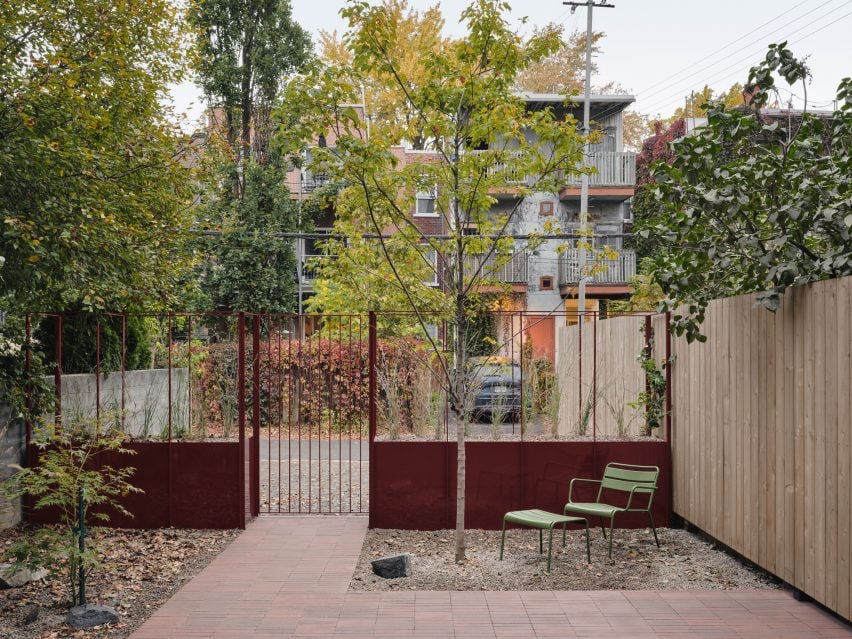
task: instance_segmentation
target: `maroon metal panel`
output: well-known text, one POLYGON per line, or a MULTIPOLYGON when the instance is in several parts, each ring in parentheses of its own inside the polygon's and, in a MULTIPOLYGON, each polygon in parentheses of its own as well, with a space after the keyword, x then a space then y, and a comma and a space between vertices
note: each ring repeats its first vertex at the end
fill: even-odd
POLYGON ((371 444, 370 461, 370 484, 371 488, 369 513, 370 527, 430 530, 445 529, 454 525, 455 511, 449 508, 449 495, 455 495, 455 473, 445 473, 445 463, 448 455, 456 452, 455 444, 449 444, 445 441, 425 442, 396 442, 375 442, 371 444), (373 490, 374 482, 381 490, 373 490))
MULTIPOLYGON (((658 526, 669 526, 670 469, 666 442, 649 440, 637 442, 467 442, 466 522, 467 528, 499 529, 505 512, 516 509, 539 508, 559 513, 567 500, 568 485, 572 477, 600 478, 606 463, 611 461, 660 466, 661 472, 658 491, 654 498, 653 513, 658 526)), ((455 442, 374 442, 370 468, 378 489, 371 495, 370 510, 372 527, 433 530, 454 527, 454 511, 446 501, 455 493, 454 473, 450 475, 448 487, 443 461, 455 458, 455 442)), ((617 518, 618 527, 646 527, 647 519, 642 515, 630 514, 617 518)))
MULTIPOLYGON (((127 517, 114 512, 105 511, 110 517, 108 524, 93 520, 93 525, 140 529, 173 526, 187 528, 233 528, 242 527, 243 508, 239 485, 233 480, 239 473, 239 444, 234 442, 165 442, 134 442, 126 445, 137 454, 103 453, 97 462, 115 467, 130 466, 136 469, 129 482, 145 492, 131 494, 120 501, 134 517, 127 517), (175 480, 169 485, 168 470, 171 464, 175 480)), ((32 513, 33 523, 54 523, 58 520, 56 511, 40 510, 32 513)), ((30 453, 36 460, 39 452, 33 445, 30 453)))

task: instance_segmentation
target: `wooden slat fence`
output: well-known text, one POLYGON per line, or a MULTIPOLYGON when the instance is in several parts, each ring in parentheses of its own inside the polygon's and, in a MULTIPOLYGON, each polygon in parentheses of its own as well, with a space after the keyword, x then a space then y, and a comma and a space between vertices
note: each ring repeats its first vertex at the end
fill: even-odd
MULTIPOLYGON (((774 314, 756 305, 752 294, 711 302, 702 329, 707 342, 688 344, 684 338, 672 337, 672 439, 674 511, 683 518, 844 617, 852 620, 852 365, 852 276, 790 289, 783 296, 780 309, 774 314)), ((558 329, 561 435, 575 435, 580 431, 603 438, 638 435, 643 423, 642 411, 628 406, 644 387, 644 377, 635 359, 645 344, 639 329, 645 318, 621 317, 597 322, 558 329), (583 404, 592 401, 584 424, 583 404)), ((659 366, 665 358, 665 316, 651 317, 655 343, 653 354, 659 366)))
MULTIPOLYGON (((640 436, 645 425, 643 408, 629 405, 636 402, 640 393, 645 389, 645 377, 637 358, 646 344, 641 328, 645 322, 644 316, 625 316, 581 325, 559 327, 557 331, 557 342, 559 351, 557 377, 560 390, 559 419, 559 433, 563 436, 570 435, 593 436, 602 439, 640 436)), ((664 316, 652 319, 658 324, 654 327, 660 336, 655 352, 663 359, 664 316)), ((663 433, 653 433, 662 438, 663 433)))
POLYGON ((850 516, 852 505, 852 280, 848 277, 791 289, 783 297, 781 308, 774 314, 755 306, 752 294, 712 302, 702 328, 708 342, 687 344, 685 339, 673 337, 673 442, 674 509, 677 514, 847 619, 852 618, 850 516))

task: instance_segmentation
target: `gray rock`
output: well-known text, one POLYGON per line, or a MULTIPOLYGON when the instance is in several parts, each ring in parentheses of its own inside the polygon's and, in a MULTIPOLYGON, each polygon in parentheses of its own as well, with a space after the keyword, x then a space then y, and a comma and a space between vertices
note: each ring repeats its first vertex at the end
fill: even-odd
POLYGON ((34 570, 30 570, 26 568, 22 568, 15 570, 13 565, 8 563, 0 564, 0 590, 5 589, 21 587, 27 583, 45 578, 48 574, 48 570, 41 568, 34 570))
POLYGON ((411 576, 412 572, 411 563, 411 554, 402 554, 404 555, 391 556, 378 559, 371 562, 373 572, 378 576, 387 579, 391 579, 411 576))
POLYGON ((33 604, 27 607, 22 620, 21 625, 25 626, 30 624, 34 622, 38 619, 40 612, 39 606, 33 604))
POLYGON ((110 623, 115 623, 119 621, 119 617, 115 610, 109 607, 105 606, 86 604, 88 605, 78 606, 71 608, 67 617, 67 622, 71 625, 77 628, 88 628, 110 623))

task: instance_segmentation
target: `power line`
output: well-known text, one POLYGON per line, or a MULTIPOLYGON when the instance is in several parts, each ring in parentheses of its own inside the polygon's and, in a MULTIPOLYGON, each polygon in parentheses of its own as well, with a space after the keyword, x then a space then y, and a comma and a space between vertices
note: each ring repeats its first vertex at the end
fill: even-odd
MULTIPOLYGON (((656 87, 673 79, 684 72, 694 68, 698 64, 723 51, 731 46, 740 42, 745 38, 782 17, 798 8, 803 4, 805 4, 810 0, 805 0, 801 3, 798 3, 782 13, 758 26, 718 49, 667 77, 657 82, 642 89, 640 93, 656 87)), ((834 0, 828 0, 817 7, 814 11, 829 3, 834 0)))
MULTIPOLYGON (((752 42, 740 48, 721 58, 716 62, 699 69, 678 81, 680 86, 684 86, 683 82, 689 78, 696 77, 703 73, 708 71, 723 61, 744 50, 762 48, 764 45, 758 42, 752 42)), ((851 3, 848 1, 828 11, 807 23, 788 33, 784 39, 789 39, 790 36, 806 28, 834 13, 851 3)), ((724 68, 716 71, 724 71, 739 65, 746 60, 750 60, 755 53, 749 53, 749 54, 724 68)), ((672 94, 672 96, 664 98, 653 103, 651 108, 662 103, 667 102, 683 93, 683 90, 679 90, 676 94, 672 94)), ((775 33, 799 20, 801 16, 762 36, 764 38, 775 33)), ((653 96, 658 95, 667 89, 663 88, 652 92, 650 94, 642 96, 642 100, 646 100, 653 96)), ((826 4, 834 0, 830 0, 816 8, 818 9, 826 4)), ((707 81, 700 84, 710 84, 707 81)), ((691 82, 690 85, 694 86, 695 82, 691 82)))
MULTIPOLYGON (((753 54, 751 54, 742 58, 736 62, 719 71, 725 71, 737 67, 734 71, 716 77, 711 80, 702 81, 700 84, 710 86, 739 73, 745 69, 742 64, 751 59, 753 54)), ((788 43, 791 45, 800 42, 833 25, 851 15, 852 15, 852 10, 836 19, 823 25, 802 37, 788 43)), ((661 100, 657 101, 644 108, 650 112, 656 107, 669 102, 682 94, 683 89, 661 100)), ((825 17, 825 15, 791 32, 788 36, 793 34, 809 26, 815 22, 825 17)))

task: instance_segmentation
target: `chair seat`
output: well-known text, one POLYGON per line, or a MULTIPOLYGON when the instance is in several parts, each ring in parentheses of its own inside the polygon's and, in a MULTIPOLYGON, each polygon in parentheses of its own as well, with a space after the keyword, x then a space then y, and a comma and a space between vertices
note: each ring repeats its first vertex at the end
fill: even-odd
POLYGON ((521 525, 538 528, 551 528, 558 524, 567 523, 586 523, 585 519, 578 517, 568 516, 537 509, 514 511, 506 513, 504 517, 504 521, 521 525))
POLYGON ((623 509, 604 503, 587 503, 569 502, 565 507, 565 512, 573 512, 593 516, 606 517, 610 517, 614 514, 623 511, 623 509))

